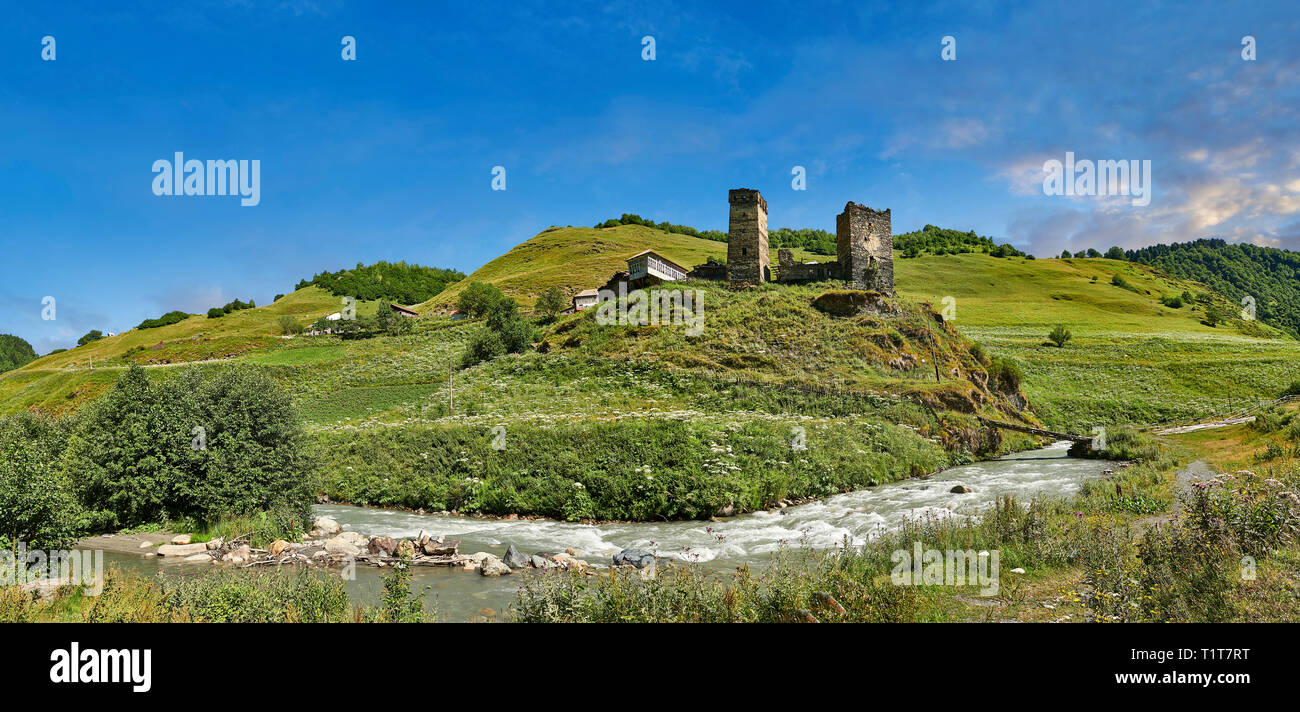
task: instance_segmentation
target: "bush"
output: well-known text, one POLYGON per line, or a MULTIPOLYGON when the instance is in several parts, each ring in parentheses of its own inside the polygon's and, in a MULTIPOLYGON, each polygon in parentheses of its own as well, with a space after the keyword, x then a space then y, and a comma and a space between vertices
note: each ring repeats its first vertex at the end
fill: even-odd
POLYGON ((79 498, 86 509, 96 513, 99 527, 133 526, 173 519, 212 521, 227 514, 243 514, 282 506, 305 512, 313 494, 302 446, 301 426, 287 393, 259 372, 244 366, 209 374, 193 368, 161 383, 152 383, 143 368, 132 366, 104 396, 91 403, 80 416, 64 457, 66 471, 76 476, 79 498))
POLYGON ((537 312, 548 318, 552 318, 566 307, 566 301, 563 294, 559 288, 552 286, 543 292, 536 301, 535 308, 537 312))
POLYGON ((1292 382, 1280 393, 1281 397, 1296 396, 1300 396, 1300 379, 1292 382))
POLYGON ((182 311, 173 311, 155 319, 147 319, 141 322, 136 328, 141 329, 156 328, 177 323, 184 320, 190 315, 182 311))
POLYGON ((75 540, 79 530, 76 501, 68 478, 59 470, 58 463, 68 436, 67 422, 22 412, 0 420, 0 547, 11 549, 23 541, 29 548, 52 549, 63 548, 75 540))
POLYGON ((286 335, 296 335, 304 332, 304 328, 293 316, 284 315, 277 319, 277 326, 281 334, 286 335))
POLYGON ((100 330, 91 330, 86 334, 79 338, 77 342, 78 346, 81 346, 104 337, 100 330))
POLYGON ((1023 378, 1023 373, 1019 366, 1011 359, 1004 357, 993 357, 988 369, 990 384, 997 390, 1004 393, 1012 394, 1018 392, 1023 378))
POLYGON ((506 348, 500 336, 494 331, 490 329, 482 329, 471 338, 467 350, 462 359, 462 366, 469 367, 483 362, 492 360, 506 353, 506 348))
POLYGON ((1057 324, 1049 334, 1048 339, 1059 348, 1064 347, 1072 338, 1072 333, 1062 325, 1057 324))
POLYGON ((1184 302, 1180 296, 1163 296, 1161 299, 1161 303, 1165 306, 1174 309, 1180 309, 1184 306, 1184 302))
POLYGON ((488 315, 504 297, 499 289, 492 285, 479 282, 473 282, 466 287, 458 297, 457 308, 462 312, 476 318, 488 315))

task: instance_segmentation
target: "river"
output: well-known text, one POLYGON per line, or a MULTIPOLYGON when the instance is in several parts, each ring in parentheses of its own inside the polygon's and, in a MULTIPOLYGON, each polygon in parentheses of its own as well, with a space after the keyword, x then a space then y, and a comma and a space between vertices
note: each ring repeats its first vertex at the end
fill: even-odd
MULTIPOLYGON (((760 564, 783 544, 829 548, 846 540, 861 544, 878 531, 899 526, 908 517, 974 515, 1009 493, 1024 501, 1033 496, 1068 497, 1077 492, 1083 480, 1099 476, 1111 462, 1067 457, 1068 441, 1043 448, 950 469, 924 480, 909 479, 789 508, 742 515, 716 522, 698 521, 624 523, 591 525, 545 520, 496 520, 336 505, 315 505, 315 514, 332 516, 345 528, 370 536, 415 537, 421 532, 461 539, 461 553, 485 551, 501 556, 511 542, 524 554, 580 549, 589 562, 608 564, 613 553, 631 547, 723 570, 747 562, 760 564), (974 490, 968 494, 952 494, 949 489, 960 483, 974 490)), ((493 578, 436 567, 414 567, 414 586, 427 589, 425 602, 436 605, 442 619, 462 622, 480 616, 502 621, 520 583, 520 575, 493 578)), ((346 584, 354 600, 371 604, 378 602, 384 570, 363 566, 356 568, 357 577, 346 584)), ((108 553, 105 562, 147 573, 163 568, 175 571, 194 565, 158 557, 108 553)))

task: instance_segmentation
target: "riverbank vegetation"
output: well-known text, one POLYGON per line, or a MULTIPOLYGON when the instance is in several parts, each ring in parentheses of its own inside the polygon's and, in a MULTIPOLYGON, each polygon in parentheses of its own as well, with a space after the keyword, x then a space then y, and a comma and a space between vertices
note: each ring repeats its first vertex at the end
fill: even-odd
POLYGON ((58 418, 26 412, 0 420, 0 538, 7 548, 24 541, 31 548, 60 548, 81 535, 180 521, 196 529, 250 527, 249 533, 279 534, 302 530, 317 487, 311 476, 300 421, 286 393, 263 374, 244 366, 212 371, 186 370, 167 379, 154 380, 139 366, 124 371, 105 395, 75 415, 58 418))
POLYGON ((608 576, 586 578, 562 574, 526 580, 513 611, 514 620, 530 622, 848 622, 979 621, 1146 622, 1298 621, 1294 589, 1300 579, 1300 549, 1295 536, 1300 527, 1300 472, 1294 459, 1264 473, 1241 470, 1183 487, 1178 486, 1177 463, 1192 454, 1181 444, 1167 444, 1152 450, 1143 436, 1121 436, 1118 440, 1141 460, 1107 478, 1089 481, 1074 500, 1001 500, 980 518, 922 516, 861 546, 815 551, 799 545, 782 551, 771 566, 718 573, 698 564, 662 563, 655 579, 643 580, 634 569, 611 571, 608 576), (912 552, 917 545, 925 550, 999 553, 999 581, 995 595, 981 596, 982 584, 895 586, 896 552, 912 552), (1147 517, 1114 505, 1134 496, 1160 502, 1173 513, 1147 517))
POLYGON ((0 623, 37 622, 138 623, 328 623, 431 622, 437 619, 436 611, 426 611, 420 599, 410 591, 409 573, 395 567, 385 578, 386 593, 378 607, 352 604, 340 576, 309 570, 261 570, 239 569, 208 571, 196 574, 162 574, 150 577, 109 567, 100 595, 88 596, 80 586, 58 587, 49 598, 38 598, 16 586, 0 587, 0 623))

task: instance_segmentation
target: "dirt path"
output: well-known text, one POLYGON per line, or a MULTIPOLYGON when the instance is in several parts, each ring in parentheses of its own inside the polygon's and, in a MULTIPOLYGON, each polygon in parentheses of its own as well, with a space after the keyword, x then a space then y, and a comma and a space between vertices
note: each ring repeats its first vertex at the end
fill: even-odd
POLYGON ((1217 474, 1202 460, 1198 460, 1191 463, 1176 473, 1176 481, 1174 489, 1174 503, 1170 512, 1146 517, 1135 521, 1133 525, 1136 532, 1140 534, 1152 526, 1171 522, 1184 508, 1183 495, 1189 493, 1196 482, 1213 478, 1217 474))
POLYGON ((1175 427, 1156 431, 1156 435, 1171 435, 1192 432, 1201 430, 1225 427, 1254 421, 1257 416, 1252 415, 1202 423, 1175 427))

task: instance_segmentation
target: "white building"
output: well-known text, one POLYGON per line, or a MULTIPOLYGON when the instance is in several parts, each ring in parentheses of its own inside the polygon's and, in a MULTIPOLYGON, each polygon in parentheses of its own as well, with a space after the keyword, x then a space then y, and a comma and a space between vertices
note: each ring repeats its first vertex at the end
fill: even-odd
POLYGON ((687 269, 650 250, 646 250, 627 259, 629 285, 635 287, 641 287, 653 282, 683 280, 687 275, 687 269))
POLYGON ((594 289, 587 289, 580 292, 573 297, 573 311, 580 311, 596 304, 599 296, 598 290, 594 289))

